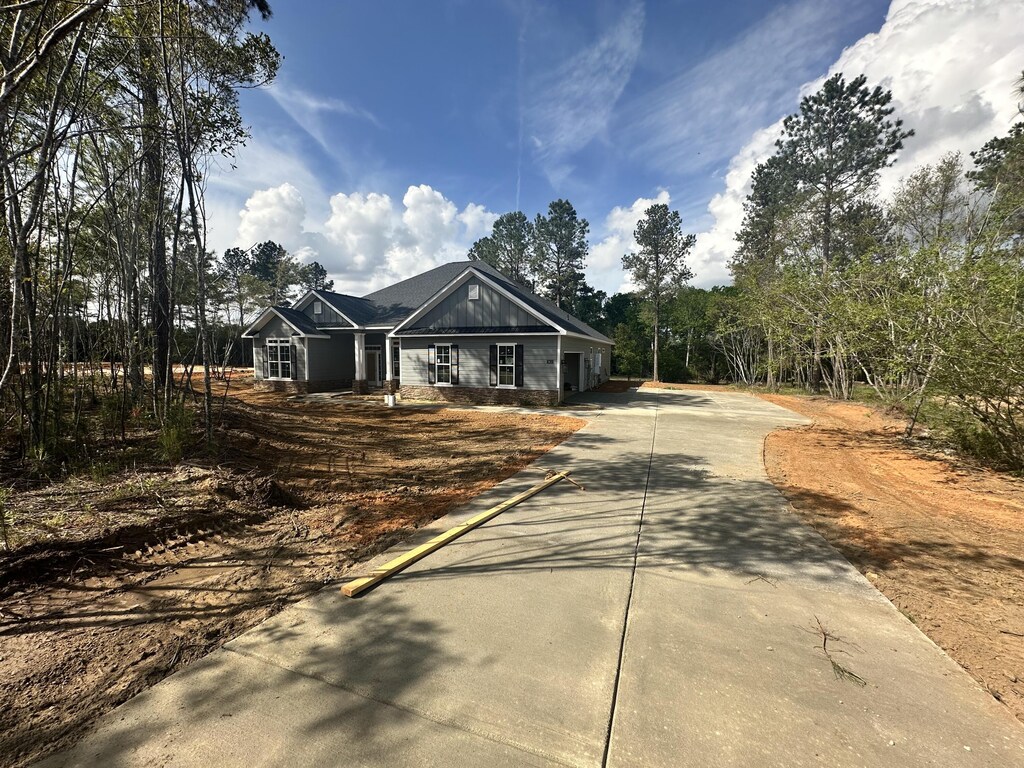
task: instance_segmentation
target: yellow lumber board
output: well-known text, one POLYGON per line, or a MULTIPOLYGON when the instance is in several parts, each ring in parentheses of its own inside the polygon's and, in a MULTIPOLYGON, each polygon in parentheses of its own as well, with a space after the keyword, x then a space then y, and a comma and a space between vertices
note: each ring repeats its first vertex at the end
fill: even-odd
POLYGON ((341 591, 346 597, 353 597, 421 559, 519 503, 542 491, 561 480, 568 477, 570 471, 564 471, 555 474, 529 489, 474 516, 461 524, 446 531, 404 554, 397 557, 373 570, 369 576, 356 579, 345 584, 341 591))

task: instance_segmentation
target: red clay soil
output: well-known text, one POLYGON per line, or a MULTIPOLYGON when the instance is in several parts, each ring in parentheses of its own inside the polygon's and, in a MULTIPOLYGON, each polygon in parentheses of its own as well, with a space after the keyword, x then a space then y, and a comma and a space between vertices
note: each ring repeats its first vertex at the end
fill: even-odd
POLYGON ((0 766, 24 766, 73 743, 99 715, 306 595, 346 576, 349 569, 514 473, 581 427, 586 422, 568 417, 439 409, 385 409, 379 403, 356 400, 304 402, 235 385, 218 418, 219 457, 172 468, 153 466, 98 479, 80 477, 21 491, 8 500, 6 508, 15 522, 16 549, 0 556, 0 766))
POLYGON ((903 425, 868 407, 825 399, 763 394, 762 398, 814 419, 813 425, 774 432, 765 441, 765 462, 771 480, 781 489, 799 515, 834 545, 913 622, 1024 722, 1024 481, 909 447, 901 436, 903 425))

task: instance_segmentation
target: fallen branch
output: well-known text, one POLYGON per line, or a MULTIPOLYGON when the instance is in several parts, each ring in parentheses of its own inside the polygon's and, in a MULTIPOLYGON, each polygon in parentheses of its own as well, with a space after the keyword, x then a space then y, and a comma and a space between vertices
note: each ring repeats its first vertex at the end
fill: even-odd
POLYGON ((851 670, 838 662, 829 650, 828 645, 829 639, 838 642, 843 642, 842 638, 829 632, 822 624, 819 618, 815 615, 815 620, 817 624, 817 631, 822 639, 821 650, 830 663, 836 679, 852 682, 862 687, 866 686, 866 681, 851 670))

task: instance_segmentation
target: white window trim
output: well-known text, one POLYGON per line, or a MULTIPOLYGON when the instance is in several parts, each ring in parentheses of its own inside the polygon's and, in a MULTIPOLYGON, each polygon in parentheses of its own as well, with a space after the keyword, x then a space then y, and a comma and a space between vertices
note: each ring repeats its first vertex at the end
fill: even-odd
POLYGON ((480 283, 470 283, 468 286, 468 300, 475 301, 480 299, 480 283))
POLYGON ((497 343, 497 379, 498 381, 497 388, 513 389, 517 389, 515 382, 516 354, 516 344, 507 344, 497 343), (501 351, 502 347, 511 347, 512 351, 512 361, 511 365, 505 364, 501 364, 501 351), (501 384, 501 373, 503 368, 511 368, 512 380, 512 384, 501 384))
POLYGON ((292 380, 291 344, 291 339, 287 338, 266 338, 264 346, 264 353, 268 355, 266 367, 268 374, 266 378, 269 380, 283 380, 288 381, 292 380), (269 346, 275 347, 278 351, 278 358, 277 362, 279 375, 275 376, 270 375, 272 361, 269 358, 269 346), (282 369, 281 365, 283 361, 289 366, 289 376, 284 376, 280 375, 282 369), (281 351, 282 347, 286 350, 287 360, 281 361, 281 351))
POLYGON ((314 316, 321 315, 323 314, 323 302, 320 300, 314 300, 313 305, 313 312, 314 316))
POLYGON ((455 386, 451 381, 451 351, 452 343, 443 343, 441 344, 435 344, 435 369, 434 374, 435 382, 435 386, 450 387, 455 386), (440 369, 442 365, 439 361, 439 352, 442 347, 447 348, 448 352, 448 363, 444 364, 447 367, 449 380, 445 382, 440 381, 440 369))

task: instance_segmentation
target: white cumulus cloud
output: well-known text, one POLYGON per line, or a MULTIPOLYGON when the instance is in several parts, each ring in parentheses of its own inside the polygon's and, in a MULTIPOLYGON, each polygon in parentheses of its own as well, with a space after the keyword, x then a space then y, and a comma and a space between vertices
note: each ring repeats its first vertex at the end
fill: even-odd
POLYGON ((330 198, 330 214, 321 224, 309 225, 305 201, 297 188, 287 182, 276 187, 256 191, 248 199, 241 213, 235 244, 244 247, 266 240, 275 240, 304 262, 319 261, 336 282, 335 290, 358 295, 449 261, 464 259, 472 242, 488 232, 496 216, 481 205, 471 203, 461 210, 441 193, 428 185, 410 186, 398 206, 387 193, 337 193, 330 198))
MULTIPOLYGON (((858 40, 843 52, 825 76, 801 87, 801 95, 815 91, 826 76, 842 71, 849 79, 863 73, 871 83, 893 90, 895 112, 917 135, 908 139, 896 165, 882 174, 882 194, 891 190, 899 178, 921 163, 933 163, 950 150, 967 154, 994 136, 1006 133, 1018 113, 1013 87, 1024 65, 1024 3, 1004 0, 893 0, 881 29, 858 40)), ((730 162, 724 190, 713 197, 707 209, 715 221, 709 230, 699 235, 694 260, 699 285, 708 285, 728 280, 727 262, 735 248, 735 234, 743 220, 742 206, 754 167, 774 151, 774 142, 781 128, 781 121, 756 132, 730 162)))
POLYGON ((656 204, 671 204, 671 196, 667 190, 661 189, 655 198, 638 198, 630 206, 615 206, 606 217, 603 224, 604 237, 591 247, 588 263, 588 271, 596 288, 603 290, 610 294, 622 291, 632 291, 634 287, 622 271, 621 262, 623 256, 638 249, 634 236, 635 228, 649 206, 656 204))

